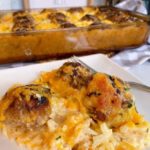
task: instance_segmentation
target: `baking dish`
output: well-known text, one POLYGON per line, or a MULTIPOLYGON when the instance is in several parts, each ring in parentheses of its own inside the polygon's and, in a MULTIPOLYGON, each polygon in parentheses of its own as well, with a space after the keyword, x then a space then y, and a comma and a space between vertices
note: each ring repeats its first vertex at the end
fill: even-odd
MULTIPOLYGON (((105 23, 101 23, 94 22, 93 24, 81 26, 72 26, 68 25, 64 27, 64 23, 61 27, 56 26, 55 28, 47 29, 42 29, 38 30, 36 29, 32 30, 32 26, 30 22, 26 24, 26 20, 20 21, 16 27, 12 20, 12 25, 10 25, 12 29, 8 29, 8 32, 0 32, 0 63, 7 63, 25 61, 41 60, 42 59, 57 58, 67 56, 74 54, 78 54, 97 53, 99 52, 104 53, 108 53, 114 51, 119 51, 131 47, 136 47, 144 44, 147 40, 149 33, 149 24, 150 20, 148 16, 137 13, 134 13, 116 8, 105 6, 99 7, 89 7, 87 12, 87 7, 81 8, 73 8, 69 9, 70 13, 75 13, 72 11, 79 11, 74 15, 77 16, 80 14, 80 9, 84 10, 86 14, 91 14, 90 10, 93 9, 100 10, 103 14, 103 10, 108 16, 105 23), (124 14, 132 19, 128 21, 125 17, 117 22, 119 17, 122 16, 119 14, 124 14), (26 31, 26 26, 29 28, 26 31), (112 23, 109 22, 112 21, 112 23)), ((3 26, 2 19, 3 16, 12 15, 14 20, 16 14, 22 15, 23 11, 18 11, 6 12, 2 11, 0 16, 1 18, 0 22, 3 26)), ((30 13, 35 11, 39 13, 48 11, 48 9, 43 10, 25 10, 26 13, 30 13)), ((49 11, 53 11, 59 11, 63 12, 68 11, 68 8, 62 9, 53 9, 49 11)), ((7 22, 7 16, 6 19, 7 22)))

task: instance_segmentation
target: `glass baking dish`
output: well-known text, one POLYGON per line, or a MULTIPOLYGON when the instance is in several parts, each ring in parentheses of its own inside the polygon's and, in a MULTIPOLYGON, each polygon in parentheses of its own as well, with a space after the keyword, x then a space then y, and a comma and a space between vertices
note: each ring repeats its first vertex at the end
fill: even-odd
MULTIPOLYGON (((46 30, 36 31, 29 31, 17 34, 13 32, 9 33, 0 33, 0 63, 7 63, 18 62, 38 60, 54 58, 65 57, 74 54, 79 55, 77 54, 104 53, 108 53, 113 51, 116 52, 122 50, 126 48, 130 48, 140 46, 146 42, 149 34, 149 25, 150 19, 148 16, 123 10, 122 11, 127 13, 132 16, 134 16, 143 20, 142 22, 136 22, 126 23, 126 22, 119 24, 103 25, 105 24, 95 25, 86 27, 82 27, 62 28, 46 30)), ((110 9, 108 6, 101 6, 101 7, 110 9)), ((121 9, 110 7, 118 11, 121 9)), ((7 12, 0 12, 4 14, 7 12)), ((31 11, 30 9, 25 11, 31 11)), ((14 13, 14 11, 11 12, 14 13)))

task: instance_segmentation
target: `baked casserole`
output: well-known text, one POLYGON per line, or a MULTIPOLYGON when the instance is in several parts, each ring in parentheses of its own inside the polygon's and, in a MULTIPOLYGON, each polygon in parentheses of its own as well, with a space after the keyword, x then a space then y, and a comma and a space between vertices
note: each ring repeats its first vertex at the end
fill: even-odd
POLYGON ((43 59, 48 58, 56 58, 62 56, 67 56, 73 54, 80 54, 95 53, 100 52, 107 53, 113 51, 118 51, 125 48, 138 46, 146 42, 149 32, 148 20, 150 19, 146 16, 110 7, 81 7, 79 8, 53 9, 34 10, 30 10, 9 12, 0 12, 0 63, 6 63, 20 61, 27 61, 43 59))
POLYGON ((143 116, 140 115, 136 109, 134 98, 130 91, 130 87, 123 81, 119 78, 102 73, 92 73, 86 68, 85 68, 78 63, 66 62, 64 65, 57 69, 52 71, 43 73, 33 82, 27 85, 18 85, 10 89, 4 96, 0 102, 0 127, 3 134, 32 150, 141 150, 150 146, 150 123, 144 120, 143 116))

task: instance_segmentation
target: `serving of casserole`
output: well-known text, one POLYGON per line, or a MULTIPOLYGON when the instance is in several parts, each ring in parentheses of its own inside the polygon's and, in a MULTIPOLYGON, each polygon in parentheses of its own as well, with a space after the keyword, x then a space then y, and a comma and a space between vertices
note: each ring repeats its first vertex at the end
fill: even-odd
POLYGON ((9 89, 7 93, 3 97, 0 102, 0 128, 3 134, 9 138, 17 141, 17 143, 21 144, 32 150, 141 150, 150 146, 150 123, 143 118, 138 112, 136 108, 134 98, 130 91, 130 87, 125 82, 118 78, 104 73, 93 73, 89 70, 78 63, 70 62, 65 62, 60 68, 50 71, 44 72, 30 84, 24 85, 18 84, 9 89))
POLYGON ((149 19, 148 17, 140 14, 122 10, 115 8, 102 6, 104 7, 88 7, 56 9, 30 10, 6 12, 2 11, 0 13, 0 63, 5 63, 23 61, 40 60, 38 59, 55 58, 62 57, 74 54, 82 54, 102 52, 103 53, 108 53, 112 51, 118 51, 130 47, 135 47, 145 43, 149 34, 149 27, 148 23, 149 19))

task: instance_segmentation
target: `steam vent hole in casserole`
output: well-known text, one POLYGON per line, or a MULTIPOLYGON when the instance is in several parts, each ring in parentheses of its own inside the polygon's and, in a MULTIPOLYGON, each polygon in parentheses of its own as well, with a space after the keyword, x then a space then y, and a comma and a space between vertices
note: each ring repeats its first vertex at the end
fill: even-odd
MULTIPOLYGON (((35 150, 143 150, 150 146, 150 123, 145 120, 138 112, 136 108, 134 98, 130 91, 130 87, 123 81, 119 78, 103 73, 93 73, 89 70, 78 63, 66 62, 59 68, 48 72, 44 72, 33 82, 27 85, 19 85, 11 87, 3 97, 0 102, 0 125, 1 133, 14 140, 28 149, 35 150)), ((60 19, 65 19, 62 15, 60 19)))

